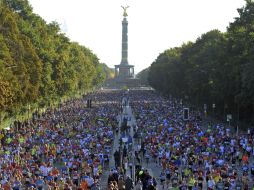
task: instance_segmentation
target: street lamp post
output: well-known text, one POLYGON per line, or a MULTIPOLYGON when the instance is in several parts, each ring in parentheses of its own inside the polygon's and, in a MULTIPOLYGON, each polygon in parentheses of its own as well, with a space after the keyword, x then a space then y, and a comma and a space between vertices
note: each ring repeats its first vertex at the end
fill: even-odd
POLYGON ((29 120, 30 110, 30 104, 28 104, 28 115, 27 120, 29 120))
POLYGON ((204 109, 205 119, 207 116, 207 104, 204 104, 204 109))
POLYGON ((229 123, 229 128, 231 126, 230 123, 230 122, 232 119, 232 115, 231 114, 227 114, 227 120, 229 123))
POLYGON ((213 115, 215 118, 215 110, 216 106, 214 102, 212 105, 213 111, 213 115))
POLYGON ((2 119, 2 115, 0 110, 0 127, 1 129, 2 119))
POLYGON ((180 103, 179 101, 181 108, 182 110, 183 108, 183 103, 182 99, 180 99, 180 103))

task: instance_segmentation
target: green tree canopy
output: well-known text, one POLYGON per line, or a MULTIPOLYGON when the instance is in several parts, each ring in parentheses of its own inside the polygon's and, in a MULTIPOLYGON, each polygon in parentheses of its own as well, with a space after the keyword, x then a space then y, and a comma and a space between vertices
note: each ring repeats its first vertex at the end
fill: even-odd
POLYGON ((48 24, 39 16, 33 13, 32 7, 29 5, 28 0, 2 0, 0 6, 0 48, 1 46, 0 56, 0 112, 9 115, 19 111, 23 108, 27 108, 27 104, 36 105, 44 105, 62 98, 63 97, 70 97, 81 92, 85 92, 95 86, 102 84, 106 78, 109 67, 100 63, 96 55, 89 49, 75 42, 71 42, 61 31, 58 23, 54 22, 48 24))
POLYGON ((196 105, 202 105, 206 103, 211 110, 211 105, 215 103, 217 110, 221 113, 225 112, 232 113, 234 118, 240 117, 241 120, 253 122, 254 110, 254 21, 254 1, 246 1, 246 5, 242 8, 238 9, 239 17, 235 18, 234 22, 230 23, 226 33, 215 30, 210 31, 202 35, 193 43, 188 43, 181 46, 167 50, 160 54, 156 60, 152 64, 150 68, 148 77, 150 85, 154 88, 166 94, 170 94, 179 98, 190 97, 190 101, 196 105))

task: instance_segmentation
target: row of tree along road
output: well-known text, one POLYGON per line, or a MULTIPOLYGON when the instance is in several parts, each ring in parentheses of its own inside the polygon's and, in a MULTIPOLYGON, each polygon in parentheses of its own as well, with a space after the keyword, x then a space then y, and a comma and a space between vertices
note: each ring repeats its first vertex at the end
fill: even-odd
POLYGON ((47 106, 53 102, 59 102, 61 99, 70 97, 77 93, 82 94, 93 87, 102 83, 109 74, 110 70, 105 64, 100 63, 96 55, 89 49, 74 42, 72 42, 61 32, 59 24, 54 22, 48 24, 39 16, 33 13, 32 7, 29 5, 28 0, 17 0, 13 1, 7 0, 1 0, 0 7, 0 48, 1 46, 0 58, 0 124, 2 119, 16 116, 35 108, 47 106))
POLYGON ((140 73, 140 77, 147 76, 149 84, 157 90, 165 94, 180 98, 184 101, 200 106, 203 110, 205 106, 208 114, 214 114, 221 117, 225 121, 227 115, 231 115, 233 123, 244 122, 249 124, 254 122, 254 22, 253 18, 254 14, 254 2, 246 1, 246 5, 242 8, 238 9, 239 17, 235 18, 234 22, 230 23, 225 33, 215 30, 210 31, 202 35, 194 42, 189 42, 184 44, 180 47, 176 47, 165 51, 159 55, 149 68, 140 73))

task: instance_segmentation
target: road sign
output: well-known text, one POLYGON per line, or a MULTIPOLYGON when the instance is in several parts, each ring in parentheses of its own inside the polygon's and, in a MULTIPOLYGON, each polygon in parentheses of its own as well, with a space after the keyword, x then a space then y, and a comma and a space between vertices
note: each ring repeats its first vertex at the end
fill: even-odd
POLYGON ((232 118, 232 114, 227 114, 227 121, 230 121, 232 118))
POLYGON ((183 120, 186 120, 184 121, 189 120, 189 108, 183 108, 183 120))

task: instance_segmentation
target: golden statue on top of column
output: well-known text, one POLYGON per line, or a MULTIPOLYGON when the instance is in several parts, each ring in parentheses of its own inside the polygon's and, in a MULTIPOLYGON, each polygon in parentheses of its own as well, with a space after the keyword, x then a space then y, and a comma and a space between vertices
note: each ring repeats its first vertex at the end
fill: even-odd
POLYGON ((130 7, 128 6, 123 7, 125 6, 120 6, 122 7, 124 11, 123 16, 126 17, 128 16, 127 11, 127 9, 130 7))

